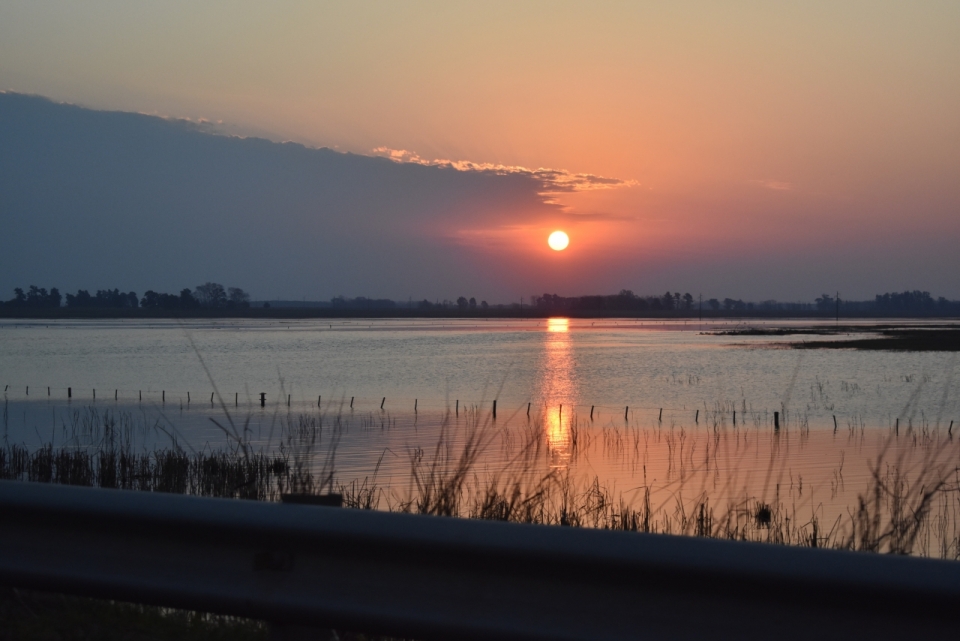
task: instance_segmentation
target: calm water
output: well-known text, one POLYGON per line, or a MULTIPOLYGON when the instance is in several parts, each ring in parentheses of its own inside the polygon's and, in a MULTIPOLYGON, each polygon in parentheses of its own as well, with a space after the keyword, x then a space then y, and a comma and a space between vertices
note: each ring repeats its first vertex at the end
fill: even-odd
POLYGON ((952 421, 960 421, 960 399, 954 385, 956 354, 778 349, 783 337, 711 336, 700 332, 734 327, 734 322, 712 325, 649 321, 552 319, 521 321, 394 320, 174 322, 170 321, 0 322, 0 384, 6 386, 3 431, 8 442, 62 444, 75 437, 89 411, 125 416, 140 446, 166 445, 173 439, 187 447, 221 446, 229 440, 211 418, 227 426, 226 412, 251 441, 264 447, 277 447, 301 414, 340 428, 335 464, 340 480, 368 477, 377 467, 381 484, 400 487, 408 476, 411 452, 430 451, 443 433, 454 446, 472 426, 486 430, 484 469, 495 469, 513 458, 518 443, 533 430, 543 437, 542 465, 599 481, 627 493, 651 486, 664 497, 707 490, 720 499, 738 495, 789 497, 799 509, 826 516, 841 512, 864 486, 871 466, 883 455, 908 467, 934 452, 955 456, 956 442, 948 433, 952 421), (783 430, 773 431, 773 411, 781 411, 783 430), (498 419, 492 420, 492 401, 498 401, 498 419), (259 408, 260 392, 266 393, 266 408, 259 408))

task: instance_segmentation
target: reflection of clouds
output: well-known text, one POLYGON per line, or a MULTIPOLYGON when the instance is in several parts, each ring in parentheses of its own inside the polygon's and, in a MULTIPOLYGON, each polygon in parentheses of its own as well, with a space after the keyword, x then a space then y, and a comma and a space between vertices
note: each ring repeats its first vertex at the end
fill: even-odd
POLYGON ((539 391, 543 406, 543 415, 551 466, 565 468, 570 462, 572 450, 570 422, 575 414, 573 410, 576 400, 576 387, 572 349, 569 330, 569 320, 565 318, 551 318, 547 321, 539 385, 539 391))

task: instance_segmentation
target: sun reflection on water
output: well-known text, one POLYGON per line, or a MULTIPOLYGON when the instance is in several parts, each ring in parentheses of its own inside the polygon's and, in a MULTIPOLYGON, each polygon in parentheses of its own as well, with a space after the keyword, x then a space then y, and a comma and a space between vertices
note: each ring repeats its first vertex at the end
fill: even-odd
POLYGON ((574 358, 568 318, 549 318, 547 322, 547 332, 544 339, 539 381, 539 393, 542 404, 542 416, 547 439, 551 467, 563 469, 569 465, 572 457, 572 437, 570 421, 574 420, 574 407, 577 397, 577 389, 574 358))

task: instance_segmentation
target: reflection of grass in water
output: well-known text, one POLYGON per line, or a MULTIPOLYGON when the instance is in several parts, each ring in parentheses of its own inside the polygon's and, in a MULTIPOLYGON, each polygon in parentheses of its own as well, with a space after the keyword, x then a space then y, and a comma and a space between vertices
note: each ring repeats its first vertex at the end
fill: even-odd
MULTIPOLYGON (((431 450, 410 450, 409 484, 404 492, 378 487, 376 469, 372 476, 343 483, 335 477, 334 455, 345 424, 341 414, 278 418, 279 446, 270 451, 254 450, 241 431, 229 448, 188 451, 173 439, 170 446, 147 451, 136 449, 134 434, 140 428, 129 415, 91 410, 75 413, 62 447, 47 444, 33 451, 12 443, 0 448, 0 478, 219 497, 277 501, 284 493, 342 493, 345 507, 508 521, 714 537, 724 539, 957 558, 959 491, 954 444, 928 425, 906 428, 898 438, 891 434, 869 471, 869 481, 845 513, 824 524, 815 509, 809 518, 798 517, 797 499, 809 500, 801 478, 786 477, 782 468, 790 450, 778 451, 781 437, 789 444, 787 428, 773 441, 765 483, 750 491, 738 476, 735 456, 751 453, 762 433, 755 429, 729 430, 719 425, 692 432, 671 425, 650 429, 611 424, 601 428, 586 428, 573 416, 564 446, 572 461, 599 453, 645 473, 652 444, 666 451, 666 479, 624 492, 548 464, 550 441, 538 421, 493 423, 487 414, 472 410, 461 428, 444 419, 439 438, 431 450), (498 443, 506 455, 495 464, 483 456, 498 443), (910 453, 921 452, 919 461, 911 463, 910 453)), ((862 442, 863 426, 850 424, 847 443, 862 442)), ((832 497, 844 483, 842 462, 831 480, 832 497)), ((794 432, 802 440, 809 430, 802 427, 794 432)))

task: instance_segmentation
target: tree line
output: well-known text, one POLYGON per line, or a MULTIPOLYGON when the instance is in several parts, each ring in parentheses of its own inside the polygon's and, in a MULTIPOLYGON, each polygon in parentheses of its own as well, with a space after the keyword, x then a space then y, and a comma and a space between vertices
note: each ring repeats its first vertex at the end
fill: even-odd
POLYGON ((65 301, 65 306, 71 308, 93 308, 132 309, 137 308, 171 310, 178 310, 208 308, 217 309, 242 309, 250 307, 250 295, 240 288, 234 287, 225 288, 217 283, 207 282, 193 289, 185 288, 177 294, 162 293, 151 290, 146 291, 143 297, 139 299, 135 292, 122 292, 118 289, 97 290, 93 295, 87 290, 79 289, 76 294, 67 293, 64 298, 55 286, 49 290, 32 285, 25 291, 21 288, 14 288, 14 298, 0 303, 6 307, 41 308, 60 308, 65 301))
POLYGON ((746 302, 741 299, 724 298, 696 299, 689 293, 666 292, 662 295, 640 296, 625 288, 617 294, 564 297, 553 294, 534 295, 530 298, 532 307, 548 311, 597 311, 630 312, 688 310, 698 309, 730 312, 747 311, 798 312, 817 311, 827 313, 841 311, 880 312, 884 313, 913 312, 931 313, 960 311, 960 301, 952 301, 943 297, 933 298, 929 292, 919 290, 879 294, 872 300, 861 301, 843 300, 829 294, 821 294, 813 303, 766 300, 758 302, 746 302))
MULTIPOLYGON (((733 312, 852 312, 893 314, 900 313, 960 313, 960 301, 951 301, 942 296, 935 298, 928 292, 918 290, 877 294, 873 300, 857 301, 838 299, 835 295, 823 294, 811 302, 784 302, 773 300, 746 302, 741 299, 695 298, 692 294, 668 291, 661 295, 638 295, 624 288, 619 293, 566 297, 547 293, 531 296, 528 303, 490 304, 472 297, 459 296, 454 302, 450 300, 397 302, 391 299, 353 298, 338 296, 320 305, 338 309, 373 310, 417 308, 423 310, 452 310, 467 312, 528 307, 547 312, 614 312, 632 313, 699 310, 733 312)), ((46 289, 32 285, 27 289, 15 288, 13 298, 0 304, 5 307, 46 308, 92 308, 176 310, 207 309, 245 309, 250 307, 250 296, 242 289, 208 281, 192 289, 184 288, 178 293, 167 293, 148 290, 141 298, 134 292, 123 292, 118 289, 97 290, 93 295, 85 289, 63 296, 57 288, 46 289)))

